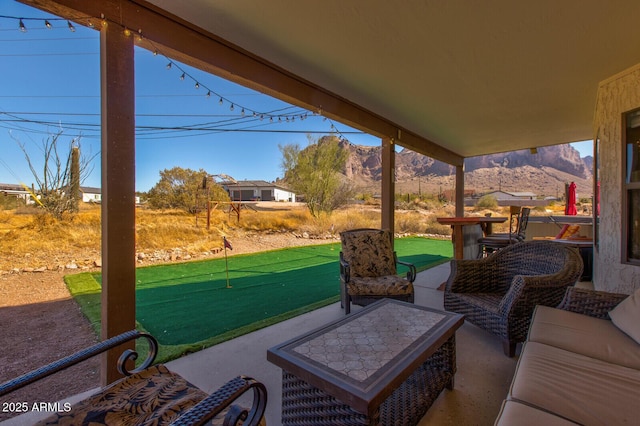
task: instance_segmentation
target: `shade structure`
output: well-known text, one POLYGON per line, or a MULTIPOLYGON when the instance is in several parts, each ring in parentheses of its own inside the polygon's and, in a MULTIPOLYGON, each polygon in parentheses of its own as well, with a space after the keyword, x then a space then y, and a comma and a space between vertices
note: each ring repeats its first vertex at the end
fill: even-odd
POLYGON ((565 210, 565 215, 577 215, 576 202, 576 185, 573 181, 567 186, 566 201, 567 199, 565 210))

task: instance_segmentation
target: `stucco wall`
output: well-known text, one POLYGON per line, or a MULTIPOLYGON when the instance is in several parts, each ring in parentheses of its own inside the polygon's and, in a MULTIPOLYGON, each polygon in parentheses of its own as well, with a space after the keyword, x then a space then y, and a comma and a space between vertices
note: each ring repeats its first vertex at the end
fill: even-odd
POLYGON ((594 250, 594 287, 599 290, 624 293, 630 293, 635 289, 640 287, 640 267, 622 263, 621 247, 622 241, 622 169, 622 114, 630 110, 640 107, 640 64, 602 82, 599 87, 594 118, 594 137, 599 137, 600 143, 600 237, 599 249, 594 250))

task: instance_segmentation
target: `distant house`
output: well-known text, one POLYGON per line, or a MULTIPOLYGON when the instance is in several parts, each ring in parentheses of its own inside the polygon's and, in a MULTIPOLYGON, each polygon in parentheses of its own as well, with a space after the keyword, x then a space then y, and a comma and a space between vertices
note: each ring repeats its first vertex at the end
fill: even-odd
POLYGON ((27 188, 22 185, 14 184, 8 184, 0 183, 0 194, 7 196, 14 196, 22 199, 28 204, 34 202, 31 198, 31 192, 27 188))
MULTIPOLYGON (((32 195, 38 192, 37 190, 31 190, 24 186, 17 184, 10 184, 0 183, 0 195, 9 196, 15 196, 24 199, 27 204, 34 203, 32 195)), ((80 187, 80 191, 82 195, 82 201, 86 203, 101 203, 101 189, 94 187, 80 187)), ((136 196, 135 199, 136 204, 140 204, 140 197, 136 196)))
MULTIPOLYGON (((79 188, 82 195, 82 201, 86 203, 101 203, 102 200, 101 195, 101 188, 93 187, 85 187, 83 186, 79 188)), ((140 205, 140 197, 135 195, 135 203, 140 205)))
POLYGON ((79 187, 82 194, 82 201, 86 203, 101 203, 101 189, 93 187, 79 187))
POLYGON ((473 199, 465 199, 465 205, 475 205, 480 198, 486 196, 493 196, 497 201, 499 206, 530 206, 528 207, 542 206, 546 205, 548 201, 537 199, 537 194, 530 192, 514 192, 498 190, 486 193, 473 198, 473 199))
POLYGON ((245 180, 234 182, 223 182, 220 184, 228 193, 232 201, 279 201, 296 202, 296 194, 281 186, 261 180, 245 180))
POLYGON ((498 190, 500 191, 493 191, 482 195, 485 196, 493 196, 496 200, 501 201, 524 200, 535 200, 537 196, 535 193, 529 192, 510 192, 504 191, 498 190))

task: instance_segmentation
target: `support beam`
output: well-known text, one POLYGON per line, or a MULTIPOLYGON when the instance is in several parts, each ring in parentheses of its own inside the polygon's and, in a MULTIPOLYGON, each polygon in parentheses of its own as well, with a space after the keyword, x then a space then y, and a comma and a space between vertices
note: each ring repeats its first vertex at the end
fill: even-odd
POLYGON ((456 166, 456 171, 455 194, 455 217, 464 217, 464 164, 460 166, 456 166))
POLYGON ((19 0, 22 2, 58 15, 82 25, 91 25, 98 28, 103 20, 131 30, 138 45, 153 51, 157 49, 176 60, 314 112, 320 112, 325 116, 380 138, 393 138, 397 144, 438 160, 457 166, 463 164, 463 157, 426 138, 417 135, 395 123, 283 69, 261 58, 162 9, 143 0, 103 0, 99 1, 73 0, 19 0))
POLYGON ((395 147, 394 140, 390 138, 382 138, 382 175, 381 224, 383 229, 389 229, 394 235, 394 217, 395 195, 395 147))
MULTIPOLYGON (((101 115, 102 137, 101 143, 102 201, 102 321, 101 338, 106 339, 135 328, 135 143, 134 45, 132 37, 126 37, 120 27, 107 25, 102 25, 100 38, 101 84, 101 115)), ((111 350, 103 356, 101 368, 101 380, 103 385, 110 383, 120 377, 115 367, 121 350, 111 350)))

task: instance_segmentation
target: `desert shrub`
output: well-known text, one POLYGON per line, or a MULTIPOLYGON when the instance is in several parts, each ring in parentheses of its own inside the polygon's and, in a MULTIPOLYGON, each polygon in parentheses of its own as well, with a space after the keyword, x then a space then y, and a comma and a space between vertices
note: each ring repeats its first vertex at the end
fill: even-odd
POLYGON ((416 211, 412 211, 405 213, 401 214, 396 211, 395 220, 395 231, 398 233, 423 233, 426 227, 427 221, 427 217, 416 211))
POLYGON ((16 209, 25 205, 24 199, 12 195, 8 195, 0 193, 0 210, 9 210, 16 209))
POLYGON ((498 203, 496 198, 494 196, 490 195, 485 195, 480 198, 476 204, 476 208, 479 209, 494 209, 498 207, 498 203))
POLYGON ((363 208, 350 207, 350 208, 334 211, 330 219, 333 231, 336 233, 351 229, 364 228, 379 228, 381 223, 380 211, 363 208))
POLYGON ((298 229, 301 225, 313 220, 312 216, 308 210, 292 210, 290 211, 262 212, 241 212, 241 221, 237 224, 244 229, 258 231, 292 231, 298 229))

